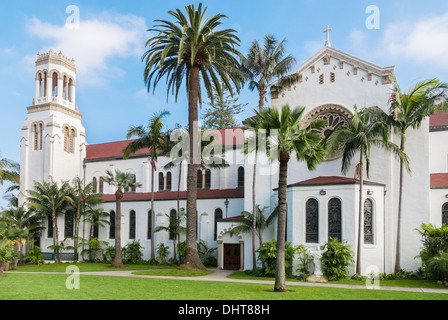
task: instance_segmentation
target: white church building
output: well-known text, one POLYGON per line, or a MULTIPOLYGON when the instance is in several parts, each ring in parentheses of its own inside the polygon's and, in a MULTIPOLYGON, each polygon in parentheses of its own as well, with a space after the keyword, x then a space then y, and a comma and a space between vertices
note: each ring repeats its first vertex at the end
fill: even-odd
MULTIPOLYGON (((147 150, 143 150, 124 161, 121 151, 130 141, 120 141, 93 145, 89 145, 81 114, 76 104, 76 71, 74 61, 51 51, 37 55, 36 61, 35 96, 32 105, 27 108, 27 115, 22 128, 20 169, 20 202, 26 202, 27 191, 33 188, 34 181, 70 181, 77 175, 87 182, 93 182, 97 191, 104 194, 102 208, 111 215, 111 222, 114 222, 115 210, 114 188, 101 181, 107 170, 120 170, 134 173, 141 187, 125 193, 122 205, 122 245, 138 239, 144 248, 144 258, 149 259, 151 241, 168 245, 172 254, 173 241, 168 232, 157 232, 152 240, 150 235, 151 209, 151 169, 147 150)), ((271 95, 271 105, 279 108, 285 104, 306 107, 304 124, 318 118, 328 120, 328 126, 322 130, 322 136, 348 122, 354 111, 355 104, 359 108, 374 106, 387 110, 392 88, 388 75, 395 72, 395 67, 382 67, 334 48, 327 42, 323 48, 293 72, 300 75, 300 81, 283 92, 271 95)), ((346 240, 354 252, 357 244, 359 182, 353 178, 356 162, 346 176, 341 174, 341 157, 325 160, 315 171, 308 171, 305 164, 291 160, 288 170, 288 186, 287 239, 293 246, 303 244, 313 249, 318 245, 324 245, 331 236, 346 240)), ((251 234, 230 234, 243 210, 252 211, 252 156, 243 155, 244 133, 240 127, 218 132, 226 149, 225 158, 231 165, 225 168, 201 170, 198 174, 198 240, 203 240, 209 247, 217 248, 218 267, 225 269, 252 269, 251 234)), ((448 221, 448 114, 438 113, 425 121, 420 129, 408 132, 407 149, 412 171, 411 175, 405 174, 402 237, 402 268, 413 271, 421 265, 416 258, 421 247, 420 236, 415 230, 423 223, 431 223, 439 226, 448 221)), ((363 199, 364 212, 362 255, 362 270, 374 265, 380 272, 393 273, 397 224, 399 172, 399 163, 391 154, 375 148, 371 155, 370 178, 365 183, 363 199)), ((177 186, 180 185, 181 211, 186 207, 186 165, 182 170, 179 182, 179 167, 162 169, 171 159, 161 156, 158 161, 155 176, 155 226, 168 224, 167 214, 175 214, 177 209, 177 186)), ((257 168, 256 201, 261 207, 269 207, 264 213, 269 214, 277 205, 278 165, 269 162, 260 155, 257 168)), ((99 239, 114 245, 114 225, 95 230, 99 239)), ((54 242, 46 221, 40 240, 41 251, 52 252, 46 248, 54 242)), ((263 236, 264 241, 276 238, 276 225, 269 228, 263 236)), ((60 239, 64 239, 65 221, 63 215, 58 219, 60 239)))

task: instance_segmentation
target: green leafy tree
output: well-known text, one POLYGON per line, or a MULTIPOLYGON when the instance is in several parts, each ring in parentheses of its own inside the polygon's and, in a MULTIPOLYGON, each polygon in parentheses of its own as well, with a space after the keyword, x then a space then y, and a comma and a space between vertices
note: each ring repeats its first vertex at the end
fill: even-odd
POLYGON ((185 80, 188 98, 189 155, 187 182, 187 250, 185 262, 194 268, 205 270, 198 254, 196 245, 197 187, 197 171, 199 163, 198 156, 197 139, 199 130, 198 125, 198 102, 202 103, 202 92, 203 88, 212 101, 214 94, 213 85, 220 96, 223 91, 220 80, 232 95, 234 85, 238 93, 245 76, 239 71, 238 51, 239 41, 235 30, 222 28, 221 20, 227 16, 219 14, 209 18, 205 18, 206 11, 200 2, 196 10, 194 5, 185 6, 186 15, 178 9, 168 12, 175 20, 174 22, 163 20, 156 20, 157 24, 149 31, 157 33, 146 42, 148 49, 141 58, 146 62, 144 74, 145 82, 149 91, 151 87, 155 88, 161 79, 167 77, 167 94, 174 94, 177 101, 179 91, 185 80))
POLYGON ((19 165, 13 161, 10 160, 5 158, 2 158, 0 153, 0 186, 1 184, 2 186, 5 181, 11 182, 17 184, 20 182, 19 169, 19 165))
POLYGON ((134 174, 117 170, 114 172, 107 170, 106 172, 106 176, 103 177, 103 181, 116 188, 115 197, 116 207, 115 230, 115 254, 114 259, 112 265, 113 268, 123 268, 124 266, 122 261, 121 246, 121 202, 123 198, 123 190, 135 188, 141 186, 141 184, 135 181, 135 176, 134 174))
MULTIPOLYGON (((400 138, 400 148, 403 153, 405 152, 408 129, 419 129, 424 119, 433 114, 438 110, 442 110, 446 111, 448 107, 446 90, 448 89, 448 84, 444 83, 437 79, 432 79, 419 82, 405 93, 403 93, 394 75, 390 75, 393 85, 393 94, 390 99, 389 118, 390 123, 400 138)), ((400 170, 397 229, 396 252, 394 271, 399 272, 401 268, 401 234, 402 218, 403 188, 403 183, 404 171, 406 163, 400 159, 400 170)))
POLYGON ((59 234, 57 221, 57 217, 62 214, 67 210, 68 206, 72 204, 73 200, 70 196, 70 185, 65 181, 60 187, 57 182, 45 182, 35 182, 33 189, 28 191, 29 195, 27 199, 28 206, 37 213, 40 217, 51 218, 53 227, 53 246, 55 258, 55 262, 61 262, 61 253, 58 246, 59 242, 59 234))
POLYGON ((174 263, 178 262, 177 261, 176 252, 176 242, 180 234, 184 234, 186 232, 186 228, 182 226, 182 224, 185 220, 185 214, 183 214, 179 212, 172 216, 171 215, 165 214, 169 221, 168 226, 157 226, 154 231, 156 232, 165 231, 169 233, 173 238, 173 245, 174 263))
POLYGON ((261 129, 266 130, 267 136, 271 142, 269 146, 266 146, 265 152, 270 159, 279 162, 278 201, 277 260, 276 273, 274 291, 286 291, 285 276, 285 245, 286 225, 287 203, 287 178, 288 164, 292 154, 295 154, 296 160, 305 162, 309 170, 315 169, 320 162, 324 160, 326 153, 321 144, 321 135, 314 129, 319 129, 326 124, 326 120, 314 120, 310 125, 305 128, 299 127, 305 108, 301 107, 292 110, 289 105, 285 105, 279 110, 276 108, 268 108, 262 112, 255 111, 259 119, 261 129))
MULTIPOLYGON (((132 127, 128 130, 127 137, 129 139, 134 136, 138 138, 130 142, 123 151, 124 158, 127 159, 133 154, 140 150, 145 149, 149 149, 149 159, 151 166, 151 212, 155 212, 154 209, 154 173, 156 170, 156 165, 158 158, 159 152, 166 152, 170 146, 168 136, 163 130, 163 118, 170 113, 166 111, 162 111, 152 116, 147 127, 142 126, 132 127)), ((155 215, 152 213, 151 231, 150 229, 151 237, 151 260, 155 259, 154 237, 155 215)))
MULTIPOLYGON (((209 107, 205 111, 202 117, 203 122, 202 126, 204 130, 213 129, 224 129, 237 127, 238 123, 234 116, 243 112, 248 103, 244 104, 238 103, 239 97, 232 97, 228 90, 224 90, 223 94, 219 95, 215 89, 214 99, 213 103, 208 103, 209 107)), ((222 83, 221 86, 225 87, 222 83)))
POLYGON ((364 214, 363 207, 363 194, 364 170, 369 178, 371 150, 373 146, 379 147, 394 153, 398 158, 402 159, 407 166, 408 162, 407 157, 398 146, 389 141, 390 129, 388 123, 384 120, 386 115, 380 108, 369 108, 362 111, 358 111, 355 105, 355 112, 349 123, 348 128, 340 127, 331 133, 326 142, 326 146, 330 154, 337 152, 342 149, 342 173, 345 175, 351 166, 352 159, 357 155, 359 156, 359 161, 356 167, 356 174, 359 178, 360 183, 359 192, 358 221, 358 232, 356 273, 361 275, 361 256, 364 214))

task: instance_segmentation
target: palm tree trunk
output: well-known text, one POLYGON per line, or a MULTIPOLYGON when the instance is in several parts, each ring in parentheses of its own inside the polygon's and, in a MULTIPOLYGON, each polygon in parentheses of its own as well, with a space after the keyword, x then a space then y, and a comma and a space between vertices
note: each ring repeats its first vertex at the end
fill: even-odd
POLYGON ((53 235, 54 243, 55 247, 54 252, 55 263, 61 262, 60 256, 59 253, 59 240, 57 223, 56 219, 56 215, 54 209, 52 211, 53 229, 53 235))
POLYGON ((359 207, 358 216, 359 214, 358 221, 358 235, 357 254, 356 273, 360 275, 361 273, 361 255, 362 241, 362 237, 363 231, 362 233, 363 217, 363 169, 362 154, 361 156, 361 161, 359 165, 360 189, 359 187, 359 207))
MULTIPOLYGON (((401 256, 400 252, 401 242, 400 237, 401 239, 401 231, 402 209, 403 187, 404 166, 403 162, 400 158, 400 168, 399 189, 398 212, 397 225, 397 229, 396 252, 396 257, 395 261, 394 272, 398 273, 401 269, 401 256)), ((403 136, 401 139, 401 143, 400 148, 403 153, 405 152, 405 142, 403 136)))
POLYGON ((252 190, 252 195, 253 215, 252 236, 252 250, 253 270, 257 269, 256 268, 256 251, 255 247, 256 227, 257 208, 256 203, 256 176, 257 162, 258 154, 257 150, 255 151, 253 179, 252 190))
POLYGON ((280 156, 280 171, 279 175, 278 198, 278 207, 279 211, 278 218, 277 245, 276 271, 275 276, 275 280, 274 291, 286 292, 285 275, 285 242, 286 226, 287 204, 287 174, 289 157, 289 153, 283 152, 280 156))
POLYGON ((186 252, 185 263, 195 269, 206 270, 202 263, 197 250, 197 176, 197 172, 199 165, 199 159, 197 159, 198 151, 198 143, 197 139, 198 135, 198 104, 199 82, 199 74, 200 70, 198 66, 193 66, 190 68, 189 91, 189 140, 190 144, 189 151, 189 160, 187 178, 187 219, 186 252))
POLYGON ((81 195, 79 193, 78 195, 78 199, 77 212, 76 219, 75 228, 74 251, 74 260, 77 261, 78 259, 78 255, 79 237, 79 233, 80 215, 81 208, 80 207, 81 203, 80 199, 81 195))
POLYGON ((121 268, 123 267, 121 249, 121 200, 123 197, 123 193, 120 187, 118 189, 115 194, 116 200, 116 208, 115 231, 115 254, 114 259, 112 265, 113 268, 121 268))
POLYGON ((150 259, 151 261, 155 261, 155 245, 154 232, 155 222, 154 201, 154 164, 152 160, 151 162, 151 228, 150 232, 151 236, 151 255, 150 259))

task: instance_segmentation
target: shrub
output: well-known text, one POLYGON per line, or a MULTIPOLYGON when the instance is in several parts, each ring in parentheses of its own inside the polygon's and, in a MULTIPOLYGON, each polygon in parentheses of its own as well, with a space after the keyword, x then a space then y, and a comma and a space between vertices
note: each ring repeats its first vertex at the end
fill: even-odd
POLYGON ((166 264, 166 258, 168 257, 169 253, 169 247, 167 246, 163 243, 159 243, 159 244, 156 249, 157 254, 159 257, 159 262, 162 264, 166 264))
POLYGON ((135 240, 130 243, 129 243, 124 247, 123 248, 122 252, 123 260, 127 263, 135 264, 142 260, 143 254, 142 250, 143 248, 141 245, 139 240, 135 240))
POLYGON ((310 270, 313 263, 313 257, 309 252, 307 248, 302 244, 303 245, 296 246, 294 249, 297 255, 298 261, 299 261, 298 266, 299 267, 295 270, 300 273, 299 278, 304 279, 311 274, 311 270, 310 270))
POLYGON ((323 274, 330 280, 338 280, 343 279, 347 277, 349 273, 349 265, 354 262, 353 253, 350 249, 350 245, 348 245, 346 240, 341 242, 337 239, 333 239, 324 245, 322 249, 327 248, 327 251, 323 255, 321 259, 322 267, 323 274))
POLYGON ((448 245, 448 226, 445 224, 438 228, 431 224, 428 225, 423 223, 420 229, 416 229, 422 237, 423 246, 418 256, 421 257, 423 274, 425 278, 432 280, 444 280, 447 271, 448 245))
POLYGON ((39 264, 44 264, 44 259, 42 255, 41 248, 35 245, 28 251, 27 255, 24 260, 26 261, 30 261, 31 263, 41 265, 39 264))
POLYGON ((100 260, 103 256, 104 250, 104 246, 106 246, 108 242, 98 240, 98 238, 94 237, 89 240, 87 244, 88 244, 87 248, 83 250, 82 251, 81 253, 84 257, 84 253, 88 255, 88 259, 91 263, 92 262, 100 260))
MULTIPOLYGON (((266 242, 257 250, 258 254, 258 259, 264 267, 264 272, 266 276, 270 276, 275 275, 276 266, 277 250, 277 241, 278 240, 274 239, 266 242)), ((286 275, 290 275, 292 267, 292 261, 295 251, 290 242, 285 242, 285 269, 286 275)))

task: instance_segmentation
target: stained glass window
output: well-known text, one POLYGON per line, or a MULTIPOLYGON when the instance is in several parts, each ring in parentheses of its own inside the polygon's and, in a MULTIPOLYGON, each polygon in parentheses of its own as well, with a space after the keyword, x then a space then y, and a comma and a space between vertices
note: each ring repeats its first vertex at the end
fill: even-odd
POLYGON ((238 170, 238 188, 243 188, 244 186, 244 167, 239 167, 238 170))
POLYGON ((338 198, 333 198, 329 200, 328 209, 328 237, 333 239, 337 238, 340 242, 342 239, 342 227, 341 206, 341 202, 338 198))
POLYGON ((221 219, 222 219, 223 215, 223 211, 219 208, 215 210, 214 217, 214 239, 216 242, 217 238, 217 221, 221 219))
POLYGON ((73 214, 70 212, 66 212, 65 215, 64 234, 64 238, 72 238, 73 236, 73 227, 74 223, 73 218, 73 214))
POLYGON ((448 202, 446 203, 442 206, 442 224, 444 224, 448 225, 448 202))
POLYGON ((318 243, 318 234, 319 228, 318 221, 319 223, 318 214, 318 204, 317 200, 313 199, 311 199, 307 201, 306 206, 306 242, 309 243, 318 243))
POLYGON ((109 235, 109 239, 115 239, 115 222, 116 216, 114 211, 111 211, 110 214, 110 224, 109 235))
POLYGON ((373 204, 371 200, 370 199, 366 199, 364 203, 364 243, 367 244, 373 244, 373 204))
POLYGON ((150 210, 148 211, 147 220, 147 239, 150 240, 151 238, 151 234, 152 218, 152 210, 150 210))
POLYGON ((132 210, 130 211, 129 222, 129 239, 135 239, 136 221, 136 215, 134 210, 132 210))

